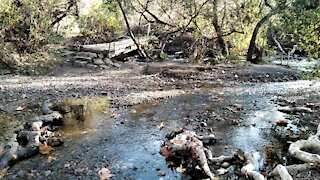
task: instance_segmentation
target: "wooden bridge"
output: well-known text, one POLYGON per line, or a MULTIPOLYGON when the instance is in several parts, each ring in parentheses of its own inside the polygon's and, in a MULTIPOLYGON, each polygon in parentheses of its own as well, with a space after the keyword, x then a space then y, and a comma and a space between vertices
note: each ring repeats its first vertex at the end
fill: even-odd
MULTIPOLYGON (((108 43, 95 44, 89 45, 81 45, 80 47, 80 51, 87 52, 104 54, 107 57, 111 58, 137 50, 137 47, 132 39, 125 38, 127 39, 120 39, 120 40, 108 43)), ((140 44, 138 45, 143 46, 147 45, 150 38, 151 37, 139 37, 141 38, 136 38, 136 41, 140 44)))

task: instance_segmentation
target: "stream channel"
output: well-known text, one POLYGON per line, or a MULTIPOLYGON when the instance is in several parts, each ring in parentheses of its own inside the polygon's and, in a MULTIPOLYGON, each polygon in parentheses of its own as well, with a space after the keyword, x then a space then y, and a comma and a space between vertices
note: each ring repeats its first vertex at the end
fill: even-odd
MULTIPOLYGON (((272 164, 281 161, 281 155, 286 155, 286 150, 279 137, 282 131, 286 134, 299 134, 299 128, 292 122, 292 117, 279 111, 280 106, 275 102, 279 99, 295 100, 300 99, 310 103, 317 103, 320 96, 320 83, 316 81, 295 81, 293 82, 263 83, 223 88, 206 89, 190 91, 190 93, 166 99, 143 103, 121 110, 106 109, 103 113, 99 112, 91 113, 84 123, 76 127, 72 123, 60 131, 65 141, 64 145, 55 149, 49 156, 55 160, 48 162, 48 155, 39 155, 18 163, 11 168, 5 179, 99 179, 98 171, 105 166, 115 175, 112 179, 144 179, 148 180, 159 179, 190 179, 190 176, 181 174, 168 167, 164 158, 158 152, 166 134, 177 128, 193 129, 199 133, 212 131, 217 136, 217 142, 210 146, 214 156, 229 155, 240 149, 252 157, 255 168, 260 171, 269 170, 272 164), (278 130, 275 134, 276 121, 285 119, 289 120, 289 127, 278 130), (276 151, 277 157, 271 156, 270 151, 276 151), (164 122, 164 128, 160 129, 159 125, 164 122), (199 128, 205 122, 205 127, 199 128)), ((231 166, 228 173, 220 178, 224 179, 237 179, 231 166)))

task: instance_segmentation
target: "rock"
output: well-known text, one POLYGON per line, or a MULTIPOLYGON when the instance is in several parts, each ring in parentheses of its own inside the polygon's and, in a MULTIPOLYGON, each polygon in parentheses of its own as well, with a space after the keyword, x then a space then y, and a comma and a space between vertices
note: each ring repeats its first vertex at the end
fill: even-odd
POLYGON ((95 53, 87 52, 78 52, 77 55, 78 56, 90 58, 95 58, 99 56, 95 53))
POLYGON ((160 171, 158 174, 158 176, 165 176, 165 173, 160 171))
POLYGON ((113 66, 114 63, 113 62, 110 58, 104 58, 103 60, 106 65, 113 66))
POLYGON ((104 54, 100 54, 102 53, 98 54, 98 58, 103 59, 104 58, 104 54))
POLYGON ((74 58, 75 62, 76 60, 83 61, 88 61, 88 62, 92 61, 92 58, 90 57, 76 56, 74 58))
POLYGON ((99 67, 102 69, 107 69, 110 68, 106 65, 100 65, 99 67))
POLYGON ((94 59, 93 62, 95 65, 103 65, 106 63, 101 59, 94 59))
POLYGON ((91 69, 95 69, 98 68, 98 65, 92 64, 87 64, 87 67, 91 69))
POLYGON ((84 67, 89 63, 85 61, 81 61, 77 60, 76 61, 75 60, 73 64, 78 67, 84 67))
POLYGON ((121 65, 118 63, 114 63, 113 66, 117 68, 121 68, 121 65))
POLYGON ((225 162, 221 165, 222 166, 220 167, 227 168, 231 165, 227 162, 225 162))
POLYGON ((119 68, 121 67, 121 65, 117 63, 114 63, 110 58, 107 58, 103 59, 104 63, 109 66, 119 68))
POLYGON ((201 122, 201 124, 199 124, 203 127, 206 127, 207 125, 207 123, 205 122, 201 122))
POLYGON ((49 176, 52 172, 49 170, 47 171, 45 171, 44 174, 45 177, 49 176))

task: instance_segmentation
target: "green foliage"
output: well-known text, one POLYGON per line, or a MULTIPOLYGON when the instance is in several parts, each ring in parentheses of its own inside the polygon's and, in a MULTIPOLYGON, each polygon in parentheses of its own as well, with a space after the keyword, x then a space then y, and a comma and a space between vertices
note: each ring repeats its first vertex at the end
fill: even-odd
POLYGON ((309 0, 296 0, 294 4, 285 11, 282 15, 283 30, 284 34, 283 33, 284 38, 290 39, 290 41, 298 44, 299 48, 306 51, 310 57, 315 58, 319 58, 320 54, 320 40, 319 36, 320 26, 320 5, 319 1, 309 0))
POLYGON ((52 21, 51 15, 50 11, 51 11, 50 7, 53 6, 53 2, 49 1, 50 0, 45 1, 33 0, 24 1, 2 0, 0 3, 0 27, 1 29, 0 34, 2 38, 5 42, 13 43, 19 52, 33 52, 42 44, 46 43, 46 39, 50 34, 49 28, 52 21))
POLYGON ((116 34, 118 34, 122 33, 123 29, 122 17, 118 7, 116 1, 110 1, 112 2, 101 4, 103 5, 95 5, 93 8, 92 12, 91 12, 87 15, 83 15, 79 17, 79 23, 81 31, 81 32, 84 36, 88 36, 92 38, 105 38, 109 39, 116 34))
POLYGON ((167 53, 163 52, 160 54, 160 59, 163 61, 168 61, 169 59, 169 57, 167 53))

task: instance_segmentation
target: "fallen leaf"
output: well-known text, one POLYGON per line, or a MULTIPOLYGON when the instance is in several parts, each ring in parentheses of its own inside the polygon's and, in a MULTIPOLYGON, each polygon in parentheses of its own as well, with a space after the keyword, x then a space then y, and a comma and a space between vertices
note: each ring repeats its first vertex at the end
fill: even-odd
POLYGON ((160 130, 165 127, 164 122, 161 122, 160 126, 159 124, 159 128, 160 130))
POLYGON ((2 169, 0 174, 3 175, 7 175, 8 173, 9 167, 6 168, 4 168, 3 171, 2 169))
POLYGON ((39 152, 42 154, 49 154, 50 152, 54 150, 54 147, 53 149, 50 145, 49 147, 45 142, 44 144, 40 143, 39 146, 39 152))
POLYGON ((228 170, 224 168, 221 168, 216 171, 218 171, 218 175, 223 175, 227 173, 228 171, 228 170))
POLYGON ((48 156, 48 163, 51 163, 53 161, 57 161, 57 158, 52 156, 48 156))
POLYGON ((114 176, 108 168, 102 168, 98 173, 100 177, 100 180, 110 180, 112 176, 113 177, 114 176))

